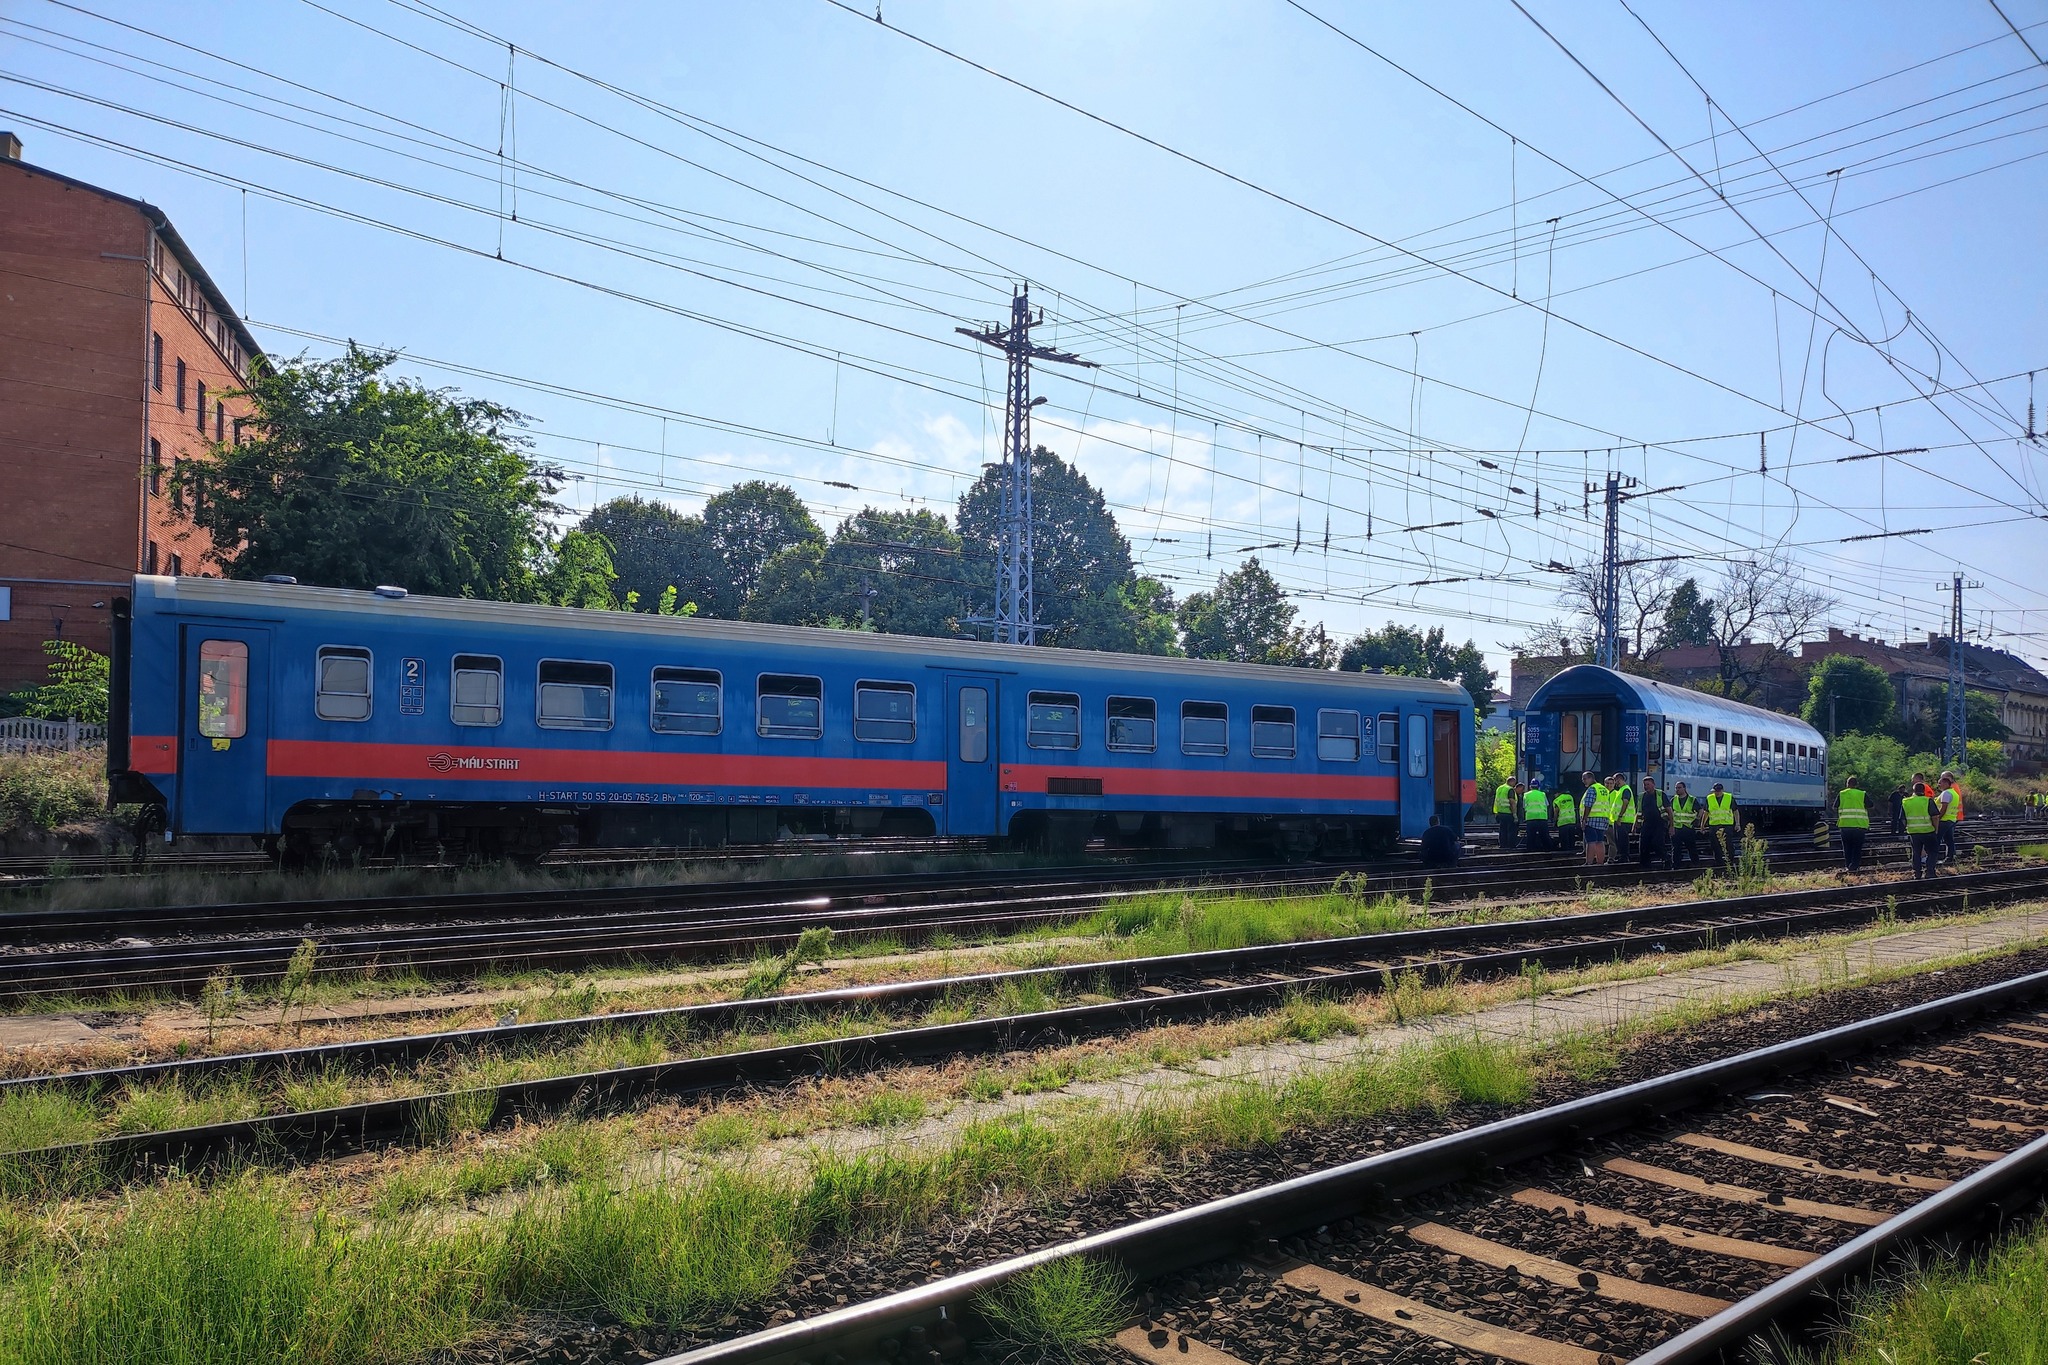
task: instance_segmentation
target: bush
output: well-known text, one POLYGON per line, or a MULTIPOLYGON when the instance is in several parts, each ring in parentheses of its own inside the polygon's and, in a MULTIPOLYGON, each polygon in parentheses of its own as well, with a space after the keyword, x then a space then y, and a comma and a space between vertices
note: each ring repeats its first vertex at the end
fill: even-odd
POLYGON ((88 724, 103 725, 107 722, 110 669, 110 658, 68 640, 46 640, 43 651, 49 656, 50 682, 15 694, 14 700, 23 716, 52 720, 75 719, 88 724))
POLYGON ((62 826, 97 819, 105 802, 104 751, 95 748, 72 752, 0 756, 0 832, 27 829, 50 831, 62 826))

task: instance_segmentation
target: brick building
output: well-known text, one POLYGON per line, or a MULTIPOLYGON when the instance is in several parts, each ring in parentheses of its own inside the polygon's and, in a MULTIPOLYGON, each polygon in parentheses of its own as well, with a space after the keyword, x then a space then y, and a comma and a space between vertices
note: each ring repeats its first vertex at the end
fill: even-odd
POLYGON ((258 349, 252 336, 161 209, 22 161, 18 138, 0 135, 0 433, 0 694, 44 679, 43 640, 62 636, 103 651, 108 645, 105 599, 134 572, 195 573, 210 546, 170 505, 171 474, 180 461, 208 458, 213 442, 234 439, 247 404, 221 395, 241 388, 258 349))
MULTIPOLYGON (((1908 724, 1927 717, 1939 726, 1945 716, 1950 648, 1949 636, 1930 632, 1924 642, 1890 644, 1885 641, 1831 628, 1825 641, 1803 644, 1800 657, 1809 666, 1834 653, 1860 658, 1881 669, 1892 682, 1898 719, 1908 724)), ((2000 720, 2011 732, 2006 742, 2007 752, 2015 761, 2032 767, 2048 759, 2048 677, 2011 653, 1964 641, 1965 685, 1996 697, 2000 706, 2000 720)))

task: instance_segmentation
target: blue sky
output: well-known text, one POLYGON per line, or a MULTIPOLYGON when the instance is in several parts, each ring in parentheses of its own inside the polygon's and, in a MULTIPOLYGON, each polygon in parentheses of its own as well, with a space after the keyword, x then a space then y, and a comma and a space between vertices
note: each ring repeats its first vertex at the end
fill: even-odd
MULTIPOLYGON (((1777 550, 1838 603, 1833 623, 1892 638, 1941 626, 1951 571, 1974 578, 1969 627, 2034 660, 2048 659, 2047 447, 2024 442, 2029 368, 2048 365, 2041 222, 2048 174, 2048 72, 1988 2, 1838 6, 1465 0, 1409 7, 1305 1, 953 4, 824 0, 587 6, 362 0, 167 5, 0 2, 0 124, 20 131, 30 160, 161 204, 273 351, 329 353, 341 337, 404 350, 415 373, 527 411, 540 452, 581 476, 563 495, 578 508, 629 491, 690 505, 742 476, 788 478, 828 526, 862 504, 947 508, 992 454, 1002 369, 953 328, 1006 316, 1012 281, 1028 280, 1049 342, 1099 363, 1095 370, 1040 369, 1035 434, 1102 485, 1145 566, 1188 593, 1257 547, 1309 618, 1343 635, 1390 620, 1443 624, 1494 654, 1557 610, 1551 562, 1583 560, 1599 542, 1582 487, 1614 468, 1661 492, 1628 504, 1623 532, 1710 581, 1729 558, 1777 550)), ((2037 50, 2048 54, 2045 0, 1999 0, 2037 50)))

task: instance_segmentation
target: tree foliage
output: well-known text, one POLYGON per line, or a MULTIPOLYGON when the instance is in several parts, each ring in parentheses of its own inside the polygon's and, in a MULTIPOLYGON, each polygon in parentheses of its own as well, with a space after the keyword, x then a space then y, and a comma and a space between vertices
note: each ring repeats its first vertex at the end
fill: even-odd
POLYGON ((822 545, 825 537, 805 505, 790 486, 755 479, 734 486, 707 500, 702 515, 709 563, 713 571, 700 606, 710 615, 737 619, 760 584, 770 561, 783 551, 801 545, 822 545))
POLYGON ((582 518, 576 529, 602 538, 608 546, 616 579, 613 590, 622 602, 630 598, 641 611, 656 611, 665 593, 673 587, 677 601, 687 604, 708 596, 711 571, 706 533, 702 518, 686 515, 661 502, 644 500, 636 495, 604 502, 582 518))
POLYGON ((1450 644, 1442 627, 1432 627, 1426 632, 1389 622, 1384 629, 1359 635, 1344 646, 1336 666, 1342 671, 1363 671, 1374 667, 1386 673, 1459 682, 1472 697, 1480 719, 1490 715, 1497 674, 1486 665, 1484 654, 1471 639, 1458 646, 1450 644))
MULTIPOLYGON (((1101 493, 1078 470, 1042 446, 1032 452, 1034 535, 1034 591, 1041 642, 1067 647, 1149 653, 1170 652, 1171 635, 1161 621, 1173 608, 1165 585, 1136 576, 1130 549, 1101 493)), ((976 611, 986 611, 993 602, 1002 543, 1001 509, 1005 476, 1000 467, 991 467, 960 497, 955 524, 962 543, 964 573, 976 611)))
POLYGON ((1298 611, 1257 557, 1251 557, 1237 569, 1220 574, 1215 590, 1192 594, 1180 604, 1178 613, 1183 647, 1190 657, 1242 662, 1318 668, 1329 668, 1334 650, 1320 626, 1305 631, 1294 626, 1298 611))
POLYGON ((1687 577, 1672 590, 1657 634, 1655 648, 1661 650, 1692 646, 1708 646, 1714 643, 1714 603, 1701 592, 1696 578, 1687 577))
POLYGON ((48 659, 49 681, 16 693, 9 699, 17 713, 30 718, 58 720, 74 719, 87 724, 103 725, 107 722, 110 679, 110 658, 68 639, 45 640, 42 648, 48 659))
POLYGON ((322 585, 357 588, 395 582, 419 593, 532 601, 553 540, 547 522, 560 475, 529 458, 520 414, 494 402, 460 397, 387 375, 397 356, 352 345, 342 357, 324 361, 297 359, 256 364, 246 391, 254 410, 245 441, 215 444, 210 461, 182 462, 172 475, 172 497, 213 541, 209 559, 231 578, 284 574, 322 585))
POLYGON ((1853 655, 1835 654, 1824 657, 1809 674, 1808 696, 1800 714, 1808 723, 1825 730, 1832 725, 1838 733, 1880 734, 1890 722, 1896 704, 1891 682, 1879 667, 1853 655))

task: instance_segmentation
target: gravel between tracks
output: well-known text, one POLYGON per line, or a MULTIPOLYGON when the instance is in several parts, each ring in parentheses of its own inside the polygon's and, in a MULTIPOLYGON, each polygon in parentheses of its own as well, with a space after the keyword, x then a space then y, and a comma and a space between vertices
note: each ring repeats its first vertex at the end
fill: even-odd
MULTIPOLYGON (((1504 1117, 1509 1107, 1463 1106, 1442 1112, 1389 1116, 1369 1124, 1291 1133, 1266 1149, 1213 1154, 1067 1200, 999 1211, 911 1230, 890 1245, 822 1245, 806 1250, 791 1273, 786 1294, 700 1330, 631 1329, 615 1324, 528 1320, 494 1338, 473 1343, 452 1359, 470 1365, 620 1365, 717 1341, 779 1321, 867 1299, 1021 1253, 1270 1183, 1277 1175, 1319 1169, 1504 1117)), ((1523 1108, 1537 1108, 2048 967, 2048 949, 2032 949, 2002 958, 1771 1005, 1637 1043, 1597 1082, 1548 1082, 1523 1108)), ((1328 1326, 1315 1357, 1303 1356, 1302 1312, 1283 1299, 1264 1306, 1232 1309, 1252 1360, 1328 1358, 1321 1350, 1358 1342, 1362 1353, 1373 1356, 1371 1333, 1325 1308, 1317 1325, 1328 1326), (1264 1356, 1249 1344, 1261 1338, 1270 1344, 1264 1356)), ((1640 1340, 1654 1314, 1601 1301, 1581 1335, 1619 1343, 1640 1340)), ((1883 1187, 1863 1185, 1844 1192, 1836 1182, 1811 1196, 1878 1207, 1883 1187)), ((1551 1215, 1514 1204, 1492 1220, 1502 1237, 1551 1215)), ((1956 1053, 1958 1077, 1936 1077, 1980 1092, 1997 1077, 1956 1053)), ((1468 1354, 1416 1341, 1399 1352, 1407 1362, 1470 1360, 1468 1354)), ((1775 1227, 1776 1220, 1761 1210, 1717 1210, 1717 1225, 1775 1227)), ((1566 1291, 1525 1280, 1517 1293, 1546 1313, 1566 1291)), ((1202 1296, 1223 1298, 1224 1278, 1248 1286, 1229 1266, 1195 1273, 1194 1288, 1222 1275, 1202 1296)), ((1985 1134, 1987 1147, 2016 1146, 2011 1134, 1985 1134)), ((1787 1132, 1781 1123, 1770 1132, 1775 1146, 1787 1132)), ((1723 1286, 1729 1294, 1741 1292, 1739 1279, 1723 1286)), ((1229 1350, 1228 1336, 1212 1342, 1229 1350)), ((1754 1167, 1741 1172, 1755 1184, 1754 1167)))

